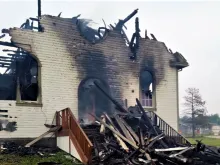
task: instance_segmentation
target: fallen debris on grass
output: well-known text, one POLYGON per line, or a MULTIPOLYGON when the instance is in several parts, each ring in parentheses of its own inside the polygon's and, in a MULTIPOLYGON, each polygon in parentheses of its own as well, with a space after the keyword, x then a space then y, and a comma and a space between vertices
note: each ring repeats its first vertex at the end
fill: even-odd
POLYGON ((0 160, 0 164, 3 165, 77 165, 82 164, 72 157, 72 159, 70 159, 71 156, 57 148, 47 148, 31 147, 27 147, 21 146, 13 142, 4 142, 1 147, 0 160), (68 158, 65 157, 69 156, 68 157, 68 158))
POLYGON ((52 154, 56 153, 60 151, 58 148, 47 148, 31 147, 27 147, 21 146, 13 142, 6 142, 2 144, 1 149, 1 154, 13 154, 22 156, 27 155, 37 155, 44 156, 45 154, 49 155, 47 154, 52 154))

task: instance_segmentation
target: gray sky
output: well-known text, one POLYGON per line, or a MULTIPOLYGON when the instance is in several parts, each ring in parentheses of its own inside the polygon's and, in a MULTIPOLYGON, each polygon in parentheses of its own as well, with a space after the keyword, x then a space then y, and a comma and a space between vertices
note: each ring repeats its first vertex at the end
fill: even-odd
MULTIPOLYGON (((155 2, 131 1, 113 2, 103 1, 105 2, 79 1, 56 1, 42 0, 42 14, 58 15, 62 11, 62 17, 70 17, 70 18, 79 14, 84 18, 90 18, 99 23, 102 23, 101 19, 103 18, 107 24, 113 24, 117 22, 119 18, 124 18, 134 10, 139 7, 139 11, 137 15, 139 17, 141 33, 144 37, 144 30, 147 29, 149 33, 153 33, 159 41, 163 41, 173 52, 178 51, 188 60, 190 66, 179 73, 180 110, 182 109, 183 97, 185 93, 185 89, 189 87, 194 87, 199 88, 204 100, 206 100, 209 113, 220 113, 220 98, 218 94, 220 93, 220 87, 217 85, 220 84, 220 74, 217 73, 220 69, 220 2, 177 2, 173 1, 165 2, 166 1, 155 2)), ((19 27, 27 18, 37 16, 37 0, 19 1, 0 0, 0 29, 12 27, 19 27)), ((127 33, 130 37, 134 31, 134 18, 125 25, 128 27, 127 33)))

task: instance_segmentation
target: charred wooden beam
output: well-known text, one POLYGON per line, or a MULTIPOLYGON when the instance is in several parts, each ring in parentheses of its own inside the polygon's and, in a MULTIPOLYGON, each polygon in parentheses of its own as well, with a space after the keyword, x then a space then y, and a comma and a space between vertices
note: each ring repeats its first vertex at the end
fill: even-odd
POLYGON ((147 34, 147 30, 145 30, 145 39, 150 39, 147 34))
MULTIPOLYGON (((104 134, 105 132, 105 127, 102 123, 100 129, 100 133, 104 134)), ((106 122, 106 119, 104 115, 102 115, 101 118, 103 122, 106 122)))
POLYGON ((151 148, 154 144, 155 142, 163 138, 164 136, 163 132, 162 134, 161 134, 157 136, 152 139, 149 140, 148 148, 151 148))
MULTIPOLYGON (((116 132, 113 132, 114 135, 118 142, 124 150, 128 152, 129 150, 129 149, 125 143, 124 144, 124 140, 123 142, 120 137, 119 138, 117 134, 114 133, 116 132)), ((110 123, 112 125, 109 125, 111 128, 118 132, 120 132, 117 128, 113 121, 111 119, 107 114, 108 113, 104 113, 105 116, 110 123)), ((106 124, 105 122, 101 120, 101 122, 100 123, 105 126, 105 124, 106 124), (103 123, 105 123, 104 125, 103 123)))
POLYGON ((9 64, 14 61, 16 60, 10 59, 2 59, 0 56, 0 61, 5 62, 11 62, 9 64))
POLYGON ((130 14, 123 20, 119 20, 119 21, 114 29, 120 31, 121 31, 125 23, 131 19, 138 11, 138 9, 135 10, 130 14))
POLYGON ((144 143, 141 137, 141 131, 139 126, 138 128, 138 136, 139 134, 138 138, 139 136, 139 143, 140 141, 139 145, 141 149, 142 147, 144 144, 144 143))
POLYGON ((2 29, 2 33, 9 33, 9 29, 2 29))
POLYGON ((123 123, 133 137, 136 141, 138 143, 140 143, 139 139, 137 135, 133 129, 128 125, 124 119, 120 117, 121 122, 123 123))
MULTIPOLYGON (((117 135, 126 142, 131 145, 134 149, 138 149, 139 147, 135 144, 122 135, 121 133, 117 131, 109 125, 105 123, 97 117, 97 116, 90 113, 90 115, 91 115, 97 120, 110 130, 117 135)), ((145 151, 141 149, 139 150, 143 153, 145 153, 145 151)))
POLYGON ((157 41, 156 37, 152 34, 150 34, 153 39, 153 40, 157 41))
POLYGON ((173 53, 173 52, 170 48, 169 50, 172 55, 173 53))
POLYGON ((196 148, 192 146, 193 147, 189 147, 177 153, 173 154, 172 154, 168 157, 175 157, 184 153, 190 150, 192 150, 196 148))
POLYGON ((174 147, 176 148, 172 148, 158 149, 153 149, 157 152, 162 152, 175 151, 184 150, 190 148, 188 147, 174 147))
POLYGON ((124 125, 121 121, 118 115, 115 115, 114 117, 116 121, 123 133, 126 137, 126 138, 134 143, 135 143, 135 142, 131 135, 128 131, 124 125))
POLYGON ((129 44, 130 43, 128 38, 124 30, 122 28, 122 32, 127 44, 129 44))
POLYGON ((42 18, 41 17, 41 0, 38 0, 38 19, 42 18))
POLYGON ((130 44, 129 42, 129 46, 131 50, 131 51, 133 54, 134 55, 130 57, 130 59, 135 60, 136 58, 137 51, 139 47, 140 30, 139 27, 139 19, 140 18, 136 17, 135 22, 135 32, 132 36, 130 44), (134 42, 135 40, 135 44, 134 42))
POLYGON ((4 34, 0 36, 0 39, 6 36, 4 35, 6 34, 4 34))
POLYGON ((158 135, 158 133, 154 127, 151 121, 147 115, 146 114, 146 113, 138 99, 136 97, 136 100, 137 104, 140 109, 142 113, 143 118, 145 122, 149 128, 149 130, 152 134, 157 135, 158 135))
MULTIPOLYGON (((149 130, 151 133, 152 134, 155 136, 158 136, 159 134, 153 125, 151 121, 148 116, 147 116, 145 111, 137 98, 136 99, 137 105, 138 105, 142 113, 144 120, 145 121, 141 120, 142 122, 146 122, 147 126, 148 126, 149 130)), ((164 142, 163 141, 162 139, 161 141, 161 145, 166 148, 169 146, 164 142)))
POLYGON ((97 81, 94 81, 95 86, 108 98, 112 101, 112 103, 116 105, 116 106, 119 111, 127 113, 128 111, 123 108, 120 104, 109 95, 100 87, 97 81))
POLYGON ((38 23, 39 19, 37 18, 30 17, 29 19, 33 21, 37 21, 38 23))
POLYGON ((0 45, 4 46, 15 47, 16 47, 14 44, 10 42, 6 42, 0 41, 0 45))

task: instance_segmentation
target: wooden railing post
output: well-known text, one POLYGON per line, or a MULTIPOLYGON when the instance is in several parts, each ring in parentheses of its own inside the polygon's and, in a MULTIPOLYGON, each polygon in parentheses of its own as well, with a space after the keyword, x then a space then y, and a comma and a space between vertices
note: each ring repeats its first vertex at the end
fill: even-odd
POLYGON ((65 122, 66 118, 65 114, 65 110, 63 111, 62 112, 62 127, 65 128, 66 128, 66 123, 65 122))
POLYGON ((60 123, 60 113, 58 112, 56 112, 56 125, 58 125, 59 127, 60 123))

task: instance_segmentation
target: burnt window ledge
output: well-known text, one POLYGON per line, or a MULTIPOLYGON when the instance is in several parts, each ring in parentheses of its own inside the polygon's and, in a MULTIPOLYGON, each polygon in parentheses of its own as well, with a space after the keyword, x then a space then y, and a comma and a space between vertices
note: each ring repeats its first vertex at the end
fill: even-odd
POLYGON ((157 108, 151 107, 142 106, 144 107, 142 108, 146 111, 157 111, 157 108))
MULTIPOLYGON (((21 84, 17 83, 16 100, 16 106, 21 106, 36 107, 41 107, 43 106, 41 96, 39 93, 37 100, 35 101, 33 101, 21 100, 20 85, 21 84)), ((19 82, 18 80, 17 82, 19 82)))
POLYGON ((37 107, 43 107, 43 104, 42 103, 34 102, 23 101, 19 101, 19 103, 17 100, 16 105, 17 106, 24 106, 37 107))

